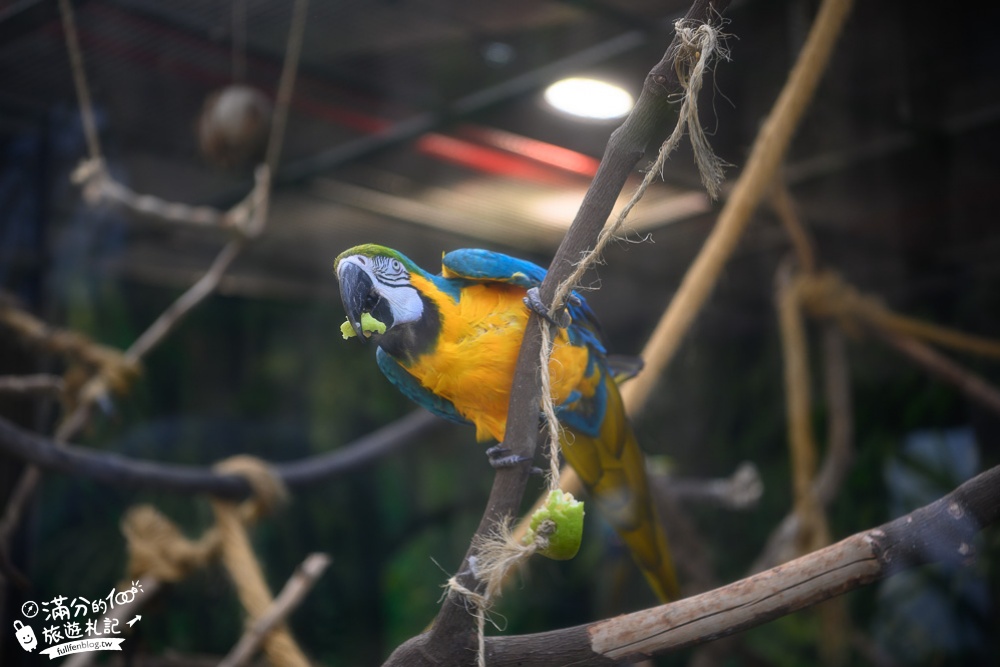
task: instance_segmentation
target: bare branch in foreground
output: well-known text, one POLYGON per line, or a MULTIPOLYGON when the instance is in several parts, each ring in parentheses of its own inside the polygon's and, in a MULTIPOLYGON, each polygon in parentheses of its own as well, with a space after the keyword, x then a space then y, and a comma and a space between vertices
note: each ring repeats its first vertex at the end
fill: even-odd
POLYGON ((1000 520, 1000 465, 972 478, 941 499, 876 528, 858 533, 837 543, 729 585, 673 603, 585 625, 531 635, 486 638, 487 664, 491 667, 584 667, 612 665, 691 647, 756 626, 919 565, 937 562, 969 563, 974 556, 973 539, 981 529, 1000 520))
POLYGON ((330 563, 330 559, 326 554, 314 553, 306 558, 286 584, 266 612, 249 627, 239 641, 225 658, 219 662, 219 667, 241 667, 249 662, 270 630, 283 621, 311 589, 330 563))

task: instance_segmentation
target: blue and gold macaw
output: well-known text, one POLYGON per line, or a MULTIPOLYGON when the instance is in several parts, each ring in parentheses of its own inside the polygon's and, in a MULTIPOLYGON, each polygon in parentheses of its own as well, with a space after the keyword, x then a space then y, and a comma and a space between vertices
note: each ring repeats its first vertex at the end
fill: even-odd
MULTIPOLYGON (((351 248, 337 257, 335 267, 348 320, 362 342, 366 339, 361 317, 366 312, 386 326, 385 333, 372 335, 378 344, 377 361, 382 372, 404 394, 433 413, 450 420, 475 425, 477 440, 503 440, 513 374, 529 312, 524 300, 528 290, 541 284, 546 270, 530 262, 479 249, 457 250, 443 255, 441 275, 431 275, 397 251, 369 243, 351 248)), ((552 395, 563 430, 562 451, 632 553, 657 595, 664 600, 677 598, 677 584, 664 533, 650 497, 643 457, 626 416, 615 378, 629 365, 609 363, 595 316, 581 296, 574 294, 567 309, 572 321, 555 335, 550 367, 552 395)))

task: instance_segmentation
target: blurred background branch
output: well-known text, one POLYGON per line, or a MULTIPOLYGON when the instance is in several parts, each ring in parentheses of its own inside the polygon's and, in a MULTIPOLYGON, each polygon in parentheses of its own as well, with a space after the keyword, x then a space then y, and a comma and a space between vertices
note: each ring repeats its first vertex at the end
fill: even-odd
MULTIPOLYGON (((21 428, 0 416, 0 451, 23 460, 41 469, 87 478, 120 488, 152 490, 184 494, 203 493, 223 498, 240 499, 248 496, 252 490, 244 478, 215 471, 208 466, 183 465, 130 459, 119 454, 58 443, 21 428)), ((300 460, 270 464, 276 474, 289 488, 298 489, 328 482, 339 476, 352 473, 443 425, 443 421, 424 411, 416 411, 357 440, 326 453, 300 460)))

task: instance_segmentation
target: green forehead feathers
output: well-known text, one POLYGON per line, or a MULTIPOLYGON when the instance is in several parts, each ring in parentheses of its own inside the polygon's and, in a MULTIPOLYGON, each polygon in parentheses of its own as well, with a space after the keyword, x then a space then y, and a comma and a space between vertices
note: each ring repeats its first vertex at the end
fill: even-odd
POLYGON ((381 245, 373 244, 363 244, 355 246, 344 251, 335 259, 334 270, 336 271, 341 260, 346 257, 357 255, 362 255, 368 257, 373 257, 382 256, 396 259, 408 268, 412 266, 412 262, 399 252, 381 245))

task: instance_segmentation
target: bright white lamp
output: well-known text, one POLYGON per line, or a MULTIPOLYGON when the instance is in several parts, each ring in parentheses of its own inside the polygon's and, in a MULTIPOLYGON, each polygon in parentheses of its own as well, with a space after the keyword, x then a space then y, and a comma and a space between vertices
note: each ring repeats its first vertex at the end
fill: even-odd
POLYGON ((631 109, 634 103, 632 96, 621 87, 601 80, 577 77, 560 80, 552 84, 545 90, 544 98, 549 105, 565 113, 584 118, 604 120, 619 118, 626 115, 631 109))

